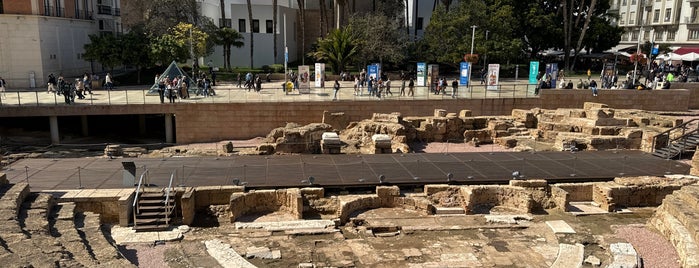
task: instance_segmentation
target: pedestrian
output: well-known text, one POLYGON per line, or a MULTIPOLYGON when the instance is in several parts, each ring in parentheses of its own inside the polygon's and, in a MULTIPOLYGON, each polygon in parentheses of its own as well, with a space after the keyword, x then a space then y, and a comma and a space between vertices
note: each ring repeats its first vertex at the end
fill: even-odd
POLYGON ((367 90, 369 95, 372 96, 373 96, 373 92, 374 80, 373 76, 370 76, 368 81, 367 82, 367 90))
POLYGON ((340 89, 340 84, 338 80, 336 78, 335 81, 333 88, 334 88, 334 96, 332 100, 334 101, 338 100, 338 93, 340 89))
POLYGON ((161 78, 159 79, 157 79, 158 87, 158 92, 161 105, 163 102, 164 104, 164 95, 166 87, 165 83, 165 79, 161 78))
POLYGON ((216 73, 213 69, 212 67, 210 70, 211 84, 213 86, 211 87, 216 86, 216 73))
POLYGON ((390 78, 387 78, 386 82, 385 83, 386 93, 385 91, 384 97, 387 94, 393 95, 390 88, 391 82, 390 78))
POLYGON ((410 80, 408 86, 409 90, 408 91, 408 95, 410 96, 414 96, 414 82, 413 78, 410 78, 410 80))
POLYGON ((0 99, 6 99, 6 94, 5 96, 6 88, 6 80, 4 80, 1 76, 0 79, 0 99))
POLYGON ((113 84, 112 77, 110 73, 107 73, 105 77, 105 82, 107 90, 113 90, 113 84))
POLYGON ((401 81, 400 94, 398 95, 402 96, 405 96, 405 92, 406 82, 404 75, 402 73, 401 78, 402 76, 401 81))
POLYGON ((356 74, 354 77, 354 86, 353 84, 354 90, 354 94, 355 96, 359 96, 360 93, 359 88, 359 78, 356 74))
POLYGON ((258 94, 261 90, 261 85, 262 81, 260 76, 258 75, 255 82, 256 86, 255 84, 256 89, 255 89, 258 94))
POLYGON ((587 73, 587 78, 589 82, 591 78, 591 70, 592 69, 588 68, 587 73))
POLYGON ((85 97, 83 93, 84 91, 84 85, 81 79, 80 78, 76 78, 75 83, 75 93, 79 100, 80 99, 85 99, 85 97))
POLYGON ((237 87, 240 88, 242 87, 242 77, 240 71, 237 75, 237 87))
POLYGON ((598 96, 597 83, 593 79, 590 83, 589 87, 591 88, 593 95, 594 96, 598 96))
POLYGON ((90 75, 86 72, 85 72, 82 79, 84 90, 86 93, 93 94, 91 88, 91 75, 90 75))
POLYGON ((457 80, 455 79, 454 81, 453 79, 452 86, 453 89, 451 97, 454 98, 456 97, 459 84, 457 80))
POLYGON ((48 77, 48 84, 47 93, 50 93, 57 92, 56 85, 57 85, 57 81, 56 78, 52 72, 48 77))

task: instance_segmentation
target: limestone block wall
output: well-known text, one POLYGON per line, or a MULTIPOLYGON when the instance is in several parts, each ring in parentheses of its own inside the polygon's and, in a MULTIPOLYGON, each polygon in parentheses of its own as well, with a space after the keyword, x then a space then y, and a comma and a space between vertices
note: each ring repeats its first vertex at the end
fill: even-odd
POLYGON ((477 186, 464 186, 462 192, 463 193, 466 206, 467 213, 474 213, 478 206, 502 206, 516 209, 527 213, 532 211, 534 207, 532 196, 531 194, 520 187, 489 185, 479 185, 477 186))
POLYGON ((625 185, 611 182, 599 183, 595 184, 593 192, 593 201, 600 205, 601 208, 611 212, 624 207, 632 207, 659 206, 667 195, 671 194, 675 191, 680 189, 685 183, 659 185, 625 185))
MULTIPOLYGON (((372 195, 351 195, 338 197, 339 207, 338 216, 340 220, 340 224, 346 223, 352 213, 356 211, 374 208, 387 207, 394 207, 394 199, 400 195, 400 189, 396 186, 376 186, 376 194, 372 195)), ((400 201, 405 203, 405 198, 400 201)))
POLYGON ((560 183, 554 185, 555 187, 563 190, 567 192, 568 198, 568 202, 574 202, 589 201, 593 200, 593 190, 595 183, 560 183))
POLYGON ((195 190, 191 187, 187 187, 183 189, 181 197, 179 198, 180 202, 180 207, 182 214, 182 220, 184 225, 190 225, 193 223, 196 209, 195 210, 196 205, 195 190))
POLYGON ((195 188, 195 193, 191 194, 195 197, 195 210, 201 210, 206 208, 211 205, 225 205, 229 204, 230 200, 231 194, 236 193, 244 192, 245 190, 244 186, 201 186, 195 188))
POLYGON ((232 223, 239 217, 251 213, 260 213, 276 211, 282 211, 290 213, 297 219, 303 219, 303 201, 300 189, 294 188, 293 189, 265 190, 251 191, 247 193, 241 193, 237 192, 230 195, 230 219, 232 223))
POLYGON ((557 208, 564 211, 568 211, 568 205, 570 201, 569 198, 569 193, 565 190, 559 187, 555 186, 551 186, 550 189, 551 199, 554 203, 557 208))

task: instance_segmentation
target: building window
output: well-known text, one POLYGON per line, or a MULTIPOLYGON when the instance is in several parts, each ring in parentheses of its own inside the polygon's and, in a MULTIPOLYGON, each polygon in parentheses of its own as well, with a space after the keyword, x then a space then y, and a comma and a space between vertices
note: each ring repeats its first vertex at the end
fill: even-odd
POLYGON ((274 33, 273 21, 271 20, 266 20, 266 33, 274 33))
POLYGON ((622 12, 620 16, 619 24, 622 25, 624 25, 626 20, 626 13, 624 12, 622 12))
POLYGON ((645 41, 649 41, 650 39, 650 32, 651 31, 648 30, 644 31, 643 40, 645 41))
POLYGON ((631 3, 631 5, 636 5, 636 0, 632 0, 631 3))
POLYGON ((242 33, 246 32, 246 23, 245 19, 239 19, 238 26, 238 32, 242 33))
POLYGON ((669 22, 671 17, 671 8, 667 8, 665 11, 665 20, 663 21, 668 22, 669 22))
POLYGON ((633 31, 631 37, 631 41, 638 41, 639 35, 638 37, 639 33, 637 31, 633 31))
POLYGON ((257 33, 261 32, 258 30, 260 29, 259 20, 252 20, 252 31, 253 33, 257 33))
POLYGON ((688 40, 699 40, 699 30, 690 30, 688 36, 688 40))
POLYGON ((219 27, 221 28, 225 27, 230 28, 232 27, 232 23, 231 19, 219 19, 219 27))
POLYGON ((667 32, 667 36, 666 40, 669 41, 674 41, 675 39, 675 32, 673 31, 669 31, 667 32))
POLYGON ((658 31, 654 33, 654 41, 662 41, 664 32, 662 31, 658 31))
POLYGON ((104 20, 100 20, 98 21, 99 29, 100 30, 104 30, 104 20))
POLYGON ((655 23, 659 22, 660 11, 661 10, 657 9, 655 10, 654 11, 653 22, 655 23))
POLYGON ((622 2, 622 6, 626 6, 627 4, 627 0, 623 0, 622 2))
POLYGON ((630 12, 629 20, 629 24, 631 24, 631 25, 635 24, 635 20, 636 14, 635 12, 630 12))
POLYGON ((424 18, 422 17, 418 17, 416 23, 416 30, 422 30, 423 28, 423 22, 424 18))

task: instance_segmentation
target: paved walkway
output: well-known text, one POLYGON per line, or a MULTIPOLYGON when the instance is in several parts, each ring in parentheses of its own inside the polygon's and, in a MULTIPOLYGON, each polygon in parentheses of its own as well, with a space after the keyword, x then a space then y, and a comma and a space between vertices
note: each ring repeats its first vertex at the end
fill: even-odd
MULTIPOLYGON (((326 83, 326 88, 315 88, 312 84, 309 93, 299 93, 298 89, 286 94, 281 87, 282 81, 273 81, 269 83, 263 83, 261 92, 250 91, 237 87, 237 83, 220 83, 214 87, 216 95, 207 97, 192 94, 190 99, 178 99, 174 102, 196 103, 266 102, 332 101, 334 96, 332 82, 326 83)), ((484 85, 474 83, 474 87, 460 87, 452 98, 452 90, 450 86, 445 94, 436 94, 429 92, 428 87, 416 87, 414 96, 407 96, 408 88, 404 97, 400 95, 400 81, 392 81, 391 93, 381 99, 417 100, 432 99, 447 99, 458 98, 465 99, 502 98, 527 98, 536 97, 533 86, 527 85, 525 80, 503 82, 498 90, 486 90, 484 85)), ((74 105, 106 105, 149 104, 160 104, 158 93, 148 93, 149 85, 119 87, 111 91, 101 89, 92 91, 95 94, 87 94, 85 99, 76 99, 74 105)), ((26 89, 10 89, 0 100, 0 106, 43 106, 66 105, 64 96, 48 93, 44 88, 26 89)), ((380 99, 368 94, 366 88, 359 95, 355 95, 352 81, 341 82, 341 87, 338 97, 338 101, 375 101, 380 99)))

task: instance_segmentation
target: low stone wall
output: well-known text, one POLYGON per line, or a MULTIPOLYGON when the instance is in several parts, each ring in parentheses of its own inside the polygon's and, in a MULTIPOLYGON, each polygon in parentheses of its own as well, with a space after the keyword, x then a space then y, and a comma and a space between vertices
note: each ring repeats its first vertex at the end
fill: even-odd
POLYGON ((67 202, 71 202, 75 203, 75 211, 80 212, 91 212, 100 215, 100 219, 101 223, 118 224, 125 227, 128 226, 132 219, 132 214, 134 193, 135 189, 86 189, 82 190, 66 190, 55 192, 50 190, 41 192, 52 194, 56 199, 57 203, 67 202))
POLYGON ((570 201, 569 198, 569 193, 565 190, 559 187, 555 186, 551 186, 550 189, 551 199, 553 203, 554 201, 555 206, 560 209, 567 212, 568 210, 568 205, 570 201))
POLYGON ((593 190, 595 183, 560 183, 553 185, 557 188, 564 190, 568 194, 567 202, 576 202, 589 201, 593 200, 593 190))
POLYGON ((301 192, 297 187, 292 189, 270 190, 251 191, 247 193, 234 193, 230 195, 230 221, 233 222, 238 218, 244 215, 252 213, 260 213, 278 211, 283 211, 292 214, 295 219, 303 219, 303 204, 301 192))
POLYGON ((467 213, 472 214, 479 212, 478 210, 479 206, 486 206, 490 208, 497 206, 502 206, 519 210, 525 213, 531 212, 535 206, 531 193, 528 192, 521 187, 490 185, 479 185, 477 186, 464 186, 462 191, 466 206, 467 213))
POLYGON ((696 180, 690 179, 676 179, 649 177, 642 181, 637 178, 616 178, 614 182, 597 183, 594 187, 593 194, 593 201, 600 205, 600 208, 612 212, 620 208, 631 207, 659 206, 667 195, 671 194, 683 186, 696 183, 696 180))

